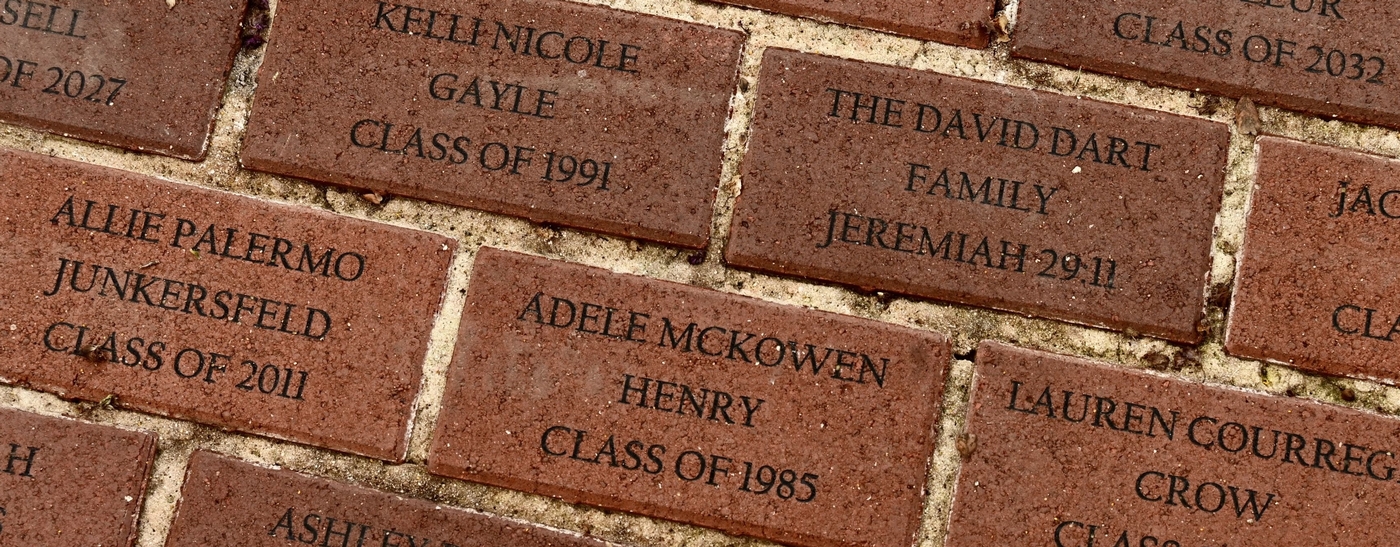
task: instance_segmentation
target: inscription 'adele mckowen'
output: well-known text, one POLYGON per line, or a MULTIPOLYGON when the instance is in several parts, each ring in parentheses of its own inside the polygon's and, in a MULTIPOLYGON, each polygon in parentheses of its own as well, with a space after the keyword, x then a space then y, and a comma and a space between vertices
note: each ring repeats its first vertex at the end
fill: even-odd
POLYGON ((237 2, 211 3, 189 2, 171 7, 156 3, 67 0, 58 3, 27 0, 0 1, 0 120, 111 145, 190 159, 203 159, 214 115, 238 44, 238 26, 245 7, 237 2))
POLYGON ((1168 85, 1235 97, 1247 96, 1258 102, 1361 122, 1400 126, 1400 79, 1395 72, 1400 66, 1399 34, 1394 24, 1400 12, 1394 3, 1351 0, 1217 0, 1170 2, 1147 0, 1121 0, 1109 3, 1086 0, 1029 0, 1020 5, 1012 51, 1015 56, 1058 63, 1168 85))
POLYGON ((600 541, 489 515, 456 509, 287 471, 264 468, 201 450, 191 456, 186 485, 166 544, 170 547, 203 547, 209 545, 311 545, 321 547, 494 547, 504 545, 515 547, 609 547, 600 541))
POLYGON ((527 217, 535 220, 694 247, 707 243, 714 187, 720 170, 724 123, 736 84, 742 33, 558 0, 511 0, 507 2, 424 0, 410 4, 358 1, 301 4, 279 11, 264 72, 252 114, 242 162, 250 168, 527 217), (314 89, 341 89, 344 93, 320 94, 310 103, 303 98, 314 89), (308 49, 338 51, 338 55, 313 57, 297 54, 308 49))
POLYGON ((922 510, 923 488, 950 350, 945 336, 818 312, 483 247, 474 267, 448 390, 428 461, 432 472, 799 545, 905 547, 913 541, 922 510))
POLYGON ((157 443, 154 435, 0 408, 0 545, 132 545, 135 540, 137 523, 157 443))
POLYGON ((1357 530, 1331 539, 1342 547, 1371 545, 1389 538, 1389 531, 1372 526, 1397 512, 1400 421, 1315 403, 1195 384, 986 341, 979 348, 968 430, 979 442, 962 466, 947 542, 948 547, 1018 543, 1060 547, 1143 546, 1290 545, 1320 528, 1357 530), (1336 511, 1352 505, 1357 511, 1336 511))
POLYGON ((96 400, 115 394, 120 404, 240 430, 266 434, 387 459, 403 457, 403 431, 453 247, 448 239, 156 180, 147 177, 19 152, 0 153, 0 188, 4 201, 0 234, 9 244, 0 251, 0 261, 13 281, 0 288, 0 314, 9 318, 0 339, 18 354, 0 367, 0 376, 63 395, 96 400), (346 404, 363 411, 344 415, 346 404))
POLYGON ((1400 383, 1400 363, 1393 350, 1400 341, 1400 301, 1388 284, 1397 255, 1391 238, 1400 212, 1400 161, 1272 137, 1259 139, 1258 178, 1246 227, 1225 349, 1236 356, 1276 361, 1323 373, 1400 383))
POLYGON ((745 192, 738 199, 725 258, 734 265, 1031 314, 1188 341, 1199 340, 1212 229, 1221 194, 1228 130, 1221 124, 933 74, 772 49, 766 51, 751 145, 744 161, 745 192))

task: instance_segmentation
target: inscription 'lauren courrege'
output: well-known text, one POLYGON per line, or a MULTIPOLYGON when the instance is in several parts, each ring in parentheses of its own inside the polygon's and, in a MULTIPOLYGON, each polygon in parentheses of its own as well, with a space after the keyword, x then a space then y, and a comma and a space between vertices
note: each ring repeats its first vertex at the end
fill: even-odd
POLYGON ((1161 437, 1173 442, 1184 440, 1204 451, 1246 455, 1258 460, 1281 462, 1290 470, 1316 469, 1333 473, 1381 481, 1396 481, 1396 451, 1276 429, 1265 425, 1236 422, 1226 417, 1199 415, 1187 419, 1181 410, 1160 408, 1150 404, 1120 400, 1110 396, 1057 389, 1047 384, 1039 389, 1019 380, 1012 379, 1008 388, 1009 396, 1006 410, 1063 421, 1085 427, 1091 427, 1147 437, 1161 437))
POLYGON ((661 326, 658 330, 651 314, 555 296, 537 292, 525 304, 516 319, 549 327, 602 336, 616 340, 637 343, 652 343, 684 353, 696 352, 703 355, 769 367, 791 367, 796 373, 806 371, 814 376, 821 375, 840 381, 862 384, 873 383, 882 389, 887 382, 891 359, 856 351, 782 339, 778 335, 758 333, 720 326, 703 326, 695 322, 674 321, 669 317, 660 317, 661 326))

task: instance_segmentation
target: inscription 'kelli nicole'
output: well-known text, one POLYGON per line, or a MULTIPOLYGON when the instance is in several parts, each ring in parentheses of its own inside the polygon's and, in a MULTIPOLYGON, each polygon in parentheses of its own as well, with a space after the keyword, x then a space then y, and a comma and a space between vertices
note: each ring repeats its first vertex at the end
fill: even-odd
POLYGON ((1085 133, 1067 128, 1052 126, 1045 133, 1035 123, 974 112, 964 113, 961 108, 939 108, 934 105, 915 102, 911 120, 906 119, 906 110, 910 101, 827 87, 826 92, 832 94, 832 104, 828 117, 901 129, 908 128, 917 133, 993 144, 1007 149, 1046 154, 1057 157, 1073 157, 1078 160, 1130 169, 1153 171, 1153 152, 1162 149, 1162 145, 1140 140, 1133 141, 1115 136, 1101 136, 1096 132, 1085 133))
POLYGON ((569 34, 562 31, 508 23, 406 5, 378 2, 373 15, 372 28, 443 42, 510 52, 525 57, 535 57, 545 60, 593 67, 624 73, 636 73, 642 46, 623 43, 616 43, 600 38, 569 34))

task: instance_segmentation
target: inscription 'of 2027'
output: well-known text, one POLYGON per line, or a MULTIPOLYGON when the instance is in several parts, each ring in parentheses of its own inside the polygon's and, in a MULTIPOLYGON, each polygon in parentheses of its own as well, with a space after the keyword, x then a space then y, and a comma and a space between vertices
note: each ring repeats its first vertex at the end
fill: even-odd
MULTIPOLYGON (((64 66, 46 66, 41 62, 19 58, 0 50, 0 85, 110 106, 114 105, 121 90, 127 83, 126 79, 64 66), (36 85, 35 77, 43 77, 36 85)), ((0 25, 21 31, 29 31, 79 40, 87 40, 86 28, 91 25, 89 13, 78 9, 32 1, 6 0, 0 8, 0 25)))

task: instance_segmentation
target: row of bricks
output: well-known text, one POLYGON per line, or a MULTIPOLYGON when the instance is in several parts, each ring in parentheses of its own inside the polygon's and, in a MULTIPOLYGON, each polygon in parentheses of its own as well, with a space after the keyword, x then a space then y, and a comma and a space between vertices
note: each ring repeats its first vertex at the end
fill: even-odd
MULTIPOLYGON (((127 173, 7 151, 4 155, 5 234, 15 242, 0 255, 19 275, 5 287, 0 308, 33 321, 7 333, 40 354, 98 345, 112 362, 171 336, 162 319, 190 318, 222 337, 205 342, 237 343, 249 353, 187 345, 189 359, 253 371, 236 387, 248 390, 265 369, 278 397, 297 399, 308 372, 292 365, 357 353, 362 359, 394 355, 405 374, 346 377, 336 381, 385 382, 396 393, 413 393, 456 243, 446 238, 195 189, 127 173), (128 306, 142 305, 150 326, 144 333, 113 330, 128 306), (107 301, 117 309, 78 313, 107 301), (254 344, 265 338, 307 345, 254 344), (387 337, 399 341, 392 348, 372 344, 387 337)), ((1028 177, 1031 183, 896 154, 882 164, 862 155, 808 150, 796 168, 785 157, 798 154, 760 115, 748 163, 753 172, 735 209, 724 257, 733 266, 999 309, 1197 344, 1203 338, 1207 301, 1204 281, 1211 266, 1212 227, 1221 201, 1220 167, 1191 168, 1192 161, 1225 159, 1213 146, 1226 138, 1223 128, 1179 151, 1166 144, 1149 157, 1155 168, 1086 164, 1059 178, 1028 177), (850 189, 839 156, 900 178, 868 189, 850 189), (764 182, 769 173, 811 180, 805 187, 764 182)), ((1385 226, 1400 216, 1396 161, 1273 137, 1258 139, 1257 177, 1233 290, 1210 300, 1231 310, 1225 350, 1236 356, 1274 361, 1330 375, 1400 381, 1396 363, 1385 357, 1400 330, 1400 314, 1384 280, 1392 257, 1385 226)), ((769 52, 785 78, 795 81, 845 61, 788 52, 769 52)), ((48 379, 59 393, 96 398, 106 395, 83 381, 48 379)), ((1188 128, 1157 116, 1145 125, 1179 137, 1188 128)), ((340 447, 381 456, 399 453, 399 445, 340 447)), ((1088 104, 1082 118, 1100 122, 1111 110, 1088 104)))
MULTIPOLYGON (((726 254, 731 265, 1016 312, 1197 343, 1202 337, 1211 233, 1223 183, 1228 132, 1223 124, 957 78, 770 49, 764 55, 755 117, 726 254)), ((743 38, 739 33, 595 7, 551 3, 523 13, 535 26, 398 4, 346 2, 331 13, 290 6, 279 17, 284 31, 261 71, 274 77, 261 83, 241 160, 249 168, 523 216, 535 220, 695 248, 708 244, 725 111, 743 38), (483 54, 500 75, 443 70, 483 54), (594 21, 611 40, 568 31, 568 21, 594 21), (390 86, 343 80, 366 72, 417 85, 390 86), (395 59, 421 55, 442 60, 404 68, 395 59), (309 50, 338 51, 336 56, 303 56, 309 50), (391 65, 371 68, 376 56, 391 65)), ((1286 361, 1333 374, 1389 378, 1383 366, 1360 364, 1368 350, 1350 346, 1390 342, 1396 326, 1367 282, 1325 304, 1333 314, 1289 334, 1341 334, 1342 343, 1317 346, 1307 340, 1280 349, 1254 330, 1233 340, 1236 354, 1286 361)), ((1387 189, 1349 178, 1387 169, 1382 163, 1339 171, 1344 153, 1298 152, 1314 163, 1269 173, 1288 180, 1320 179, 1315 188, 1290 188, 1273 202, 1290 211, 1308 200, 1337 199, 1336 216, 1355 214, 1335 230, 1353 231, 1391 218, 1387 189)), ((1327 284, 1376 247, 1361 240, 1337 247, 1342 261, 1304 261, 1327 284)), ((1241 286, 1258 279, 1255 302, 1265 319, 1278 293, 1298 289, 1291 279, 1241 271, 1241 286)), ((1309 250, 1338 239, 1322 228, 1268 247, 1309 250)), ((73 10, 68 33, 44 32, 64 41, 100 35, 77 32, 81 12, 73 10)), ((78 108, 55 108, 46 113, 87 116, 78 108)), ((22 36, 39 32, 20 24, 22 36)))
MULTIPOLYGON (((1320 529, 1348 531, 1331 537, 1333 546, 1384 544, 1392 532, 1372 524, 1395 515, 1398 420, 1316 403, 1212 387, 994 342, 984 342, 977 352, 967 427, 956 446, 962 463, 950 515, 945 545, 953 547, 1021 542, 1051 545, 1217 545, 1247 543, 1290 545, 1320 529)), ((501 431, 493 420, 462 426, 474 435, 438 440, 428 462, 432 472, 804 546, 909 547, 919 534, 925 481, 938 423, 938 387, 892 407, 830 388, 822 400, 767 400, 788 423, 760 423, 761 433, 676 431, 625 409, 572 408, 568 404, 521 408, 518 386, 486 385, 479 389, 507 400, 500 410, 516 431, 501 431), (642 436, 649 445, 635 446, 600 434, 609 429, 642 436), (818 420, 834 428, 812 438, 818 420), (744 457, 768 458, 772 466, 739 460, 744 457), (561 420, 581 429, 544 428, 561 420), (795 404, 807 409, 806 414, 780 407, 795 404)), ((461 547, 497 545, 605 546, 605 542, 504 518, 458 509, 195 451, 165 545, 273 545, 461 547)), ((0 409, 0 541, 17 545, 132 545, 156 445, 156 435, 0 409)), ((907 393, 940 376, 946 350, 937 351, 924 364, 894 363, 886 389, 907 393)), ((809 395, 815 390, 805 385, 769 393, 809 395)), ((709 370, 689 380, 718 380, 727 374, 709 370)), ((541 362, 525 375, 550 368, 541 362)))
MULTIPOLYGON (((266 1, 250 2, 244 23, 244 44, 256 45, 270 29, 271 47, 261 116, 280 121, 255 124, 254 136, 284 122, 282 112, 309 109, 318 123, 345 107, 424 126, 483 125, 483 120, 440 105, 414 120, 399 107, 410 104, 415 111, 431 103, 425 86, 404 84, 435 75, 421 72, 437 66, 491 67, 495 81, 516 86, 505 110, 499 95, 487 101, 498 109, 554 119, 553 133, 592 132, 608 124, 648 125, 656 114, 618 120, 613 105, 587 92, 600 86, 635 106, 693 124, 705 118, 677 106, 685 101, 714 118, 694 131, 707 144, 719 135, 726 99, 733 93, 742 33, 597 7, 550 0, 516 0, 460 6, 439 2, 408 4, 377 2, 293 3, 283 8, 271 30, 266 1), (434 60, 414 67, 399 63, 407 59, 434 60), (576 109, 579 98, 597 103, 576 109)), ((1029 0, 1019 3, 1012 55, 1226 96, 1249 96, 1262 103, 1361 122, 1400 127, 1400 93, 1396 93, 1394 7, 1386 5, 1342 6, 1342 0, 1215 0, 1209 3, 1136 0, 1108 4, 1086 0, 1029 0)), ((0 118, 96 141, 187 158, 201 158, 224 79, 239 43, 237 29, 245 8, 235 5, 111 6, 91 0, 54 4, 30 0, 9 2, 0 16, 0 33, 6 34, 0 118)), ((1009 13, 993 21, 993 0, 882 1, 738 0, 730 2, 974 47, 985 47, 994 27, 1005 35, 1009 13)), ((320 132, 327 128, 297 118, 290 132, 320 132)), ((717 162, 702 156, 707 172, 717 162)), ((630 132, 649 133, 646 127, 627 127, 630 132)))

